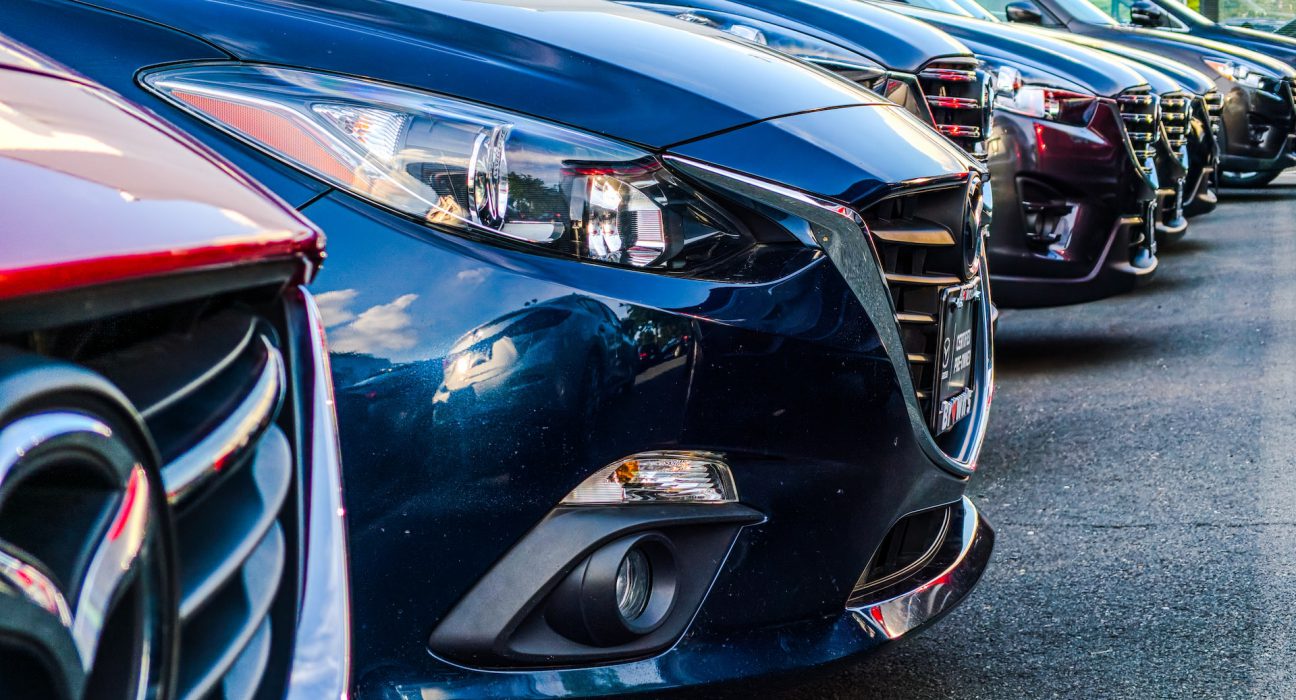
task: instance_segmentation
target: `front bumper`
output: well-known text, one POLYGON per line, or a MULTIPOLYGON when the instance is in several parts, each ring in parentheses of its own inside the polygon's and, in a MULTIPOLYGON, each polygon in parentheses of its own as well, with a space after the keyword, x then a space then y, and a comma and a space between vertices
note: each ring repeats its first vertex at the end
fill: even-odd
MULTIPOLYGON (((383 700, 421 700, 430 696, 446 699, 492 697, 589 697, 727 682, 814 667, 876 651, 887 644, 918 632, 958 606, 970 594, 988 566, 995 537, 993 528, 966 497, 951 506, 955 518, 936 556, 925 567, 869 599, 848 602, 836 612, 811 620, 801 620, 725 634, 690 634, 665 654, 642 661, 598 668, 512 673, 457 673, 451 670, 434 678, 417 678, 395 671, 369 677, 374 687, 384 687, 383 700)), ((735 546, 733 556, 740 556, 760 539, 750 527, 735 546)), ((761 601, 749 598, 739 603, 743 606, 761 606, 761 601)))
POLYGON ((1291 85, 1286 81, 1281 81, 1276 93, 1225 83, 1220 86, 1225 98, 1221 116, 1222 128, 1219 135, 1221 150, 1220 165, 1221 171, 1269 173, 1296 166, 1296 133, 1296 105, 1292 98, 1291 85))
MULTIPOLYGON (((867 652, 886 640, 865 630, 845 604, 874 551, 897 522, 913 513, 959 504, 985 432, 992 381, 989 302, 980 306, 974 412, 949 433, 934 439, 917 399, 883 272, 850 208, 681 157, 667 161, 680 175, 805 220, 810 242, 819 246, 813 259, 770 283, 742 284, 668 277, 531 255, 448 236, 332 193, 305 210, 330 237, 332 258, 326 299, 355 301, 342 316, 404 316, 396 342, 367 334, 361 347, 357 322, 338 321, 332 331, 356 570, 370 572, 355 583, 358 698, 605 695, 759 676, 867 652), (564 541, 563 548, 528 546, 563 495, 593 470, 627 454, 653 449, 688 449, 722 453, 732 468, 744 506, 764 518, 733 533, 697 615, 679 641, 624 662, 559 663, 565 670, 537 668, 534 656, 499 656, 489 642, 439 646, 442 658, 428 656, 429 640, 460 642, 478 626, 456 623, 456 635, 435 636, 461 609, 489 615, 511 604, 529 605, 524 596, 483 596, 491 605, 471 605, 479 586, 503 572, 529 572, 529 587, 560 577, 568 560, 518 567, 513 558, 535 552, 577 556, 602 543, 564 541), (615 312, 623 335, 644 351, 633 378, 618 391, 603 394, 593 415, 568 412, 556 403, 486 389, 475 396, 475 413, 446 426, 428 399, 444 381, 445 347, 515 309, 542 307, 570 297, 615 312), (652 353, 666 337, 679 340, 677 352, 652 353), (448 289, 440 298, 410 299, 431 289, 448 289), (445 304, 444 294, 455 294, 473 304, 445 304), (787 654, 788 645, 806 646, 806 654, 787 654)), ((529 359, 555 376, 591 355, 583 348, 554 357, 529 359)), ((961 596, 948 595, 927 619, 955 604, 961 596)), ((828 114, 842 117, 841 129, 858 131, 859 118, 828 114)), ((616 539, 638 530, 616 529, 605 536, 616 539)))
POLYGON ((1005 307, 1048 306, 1086 302, 1129 291, 1150 278, 1157 268, 1155 255, 1139 254, 1140 245, 1146 247, 1150 205, 1156 202, 1156 190, 1133 162, 1115 105, 1100 104, 1088 126, 1073 126, 999 111, 996 115, 989 160, 996 200, 988 253, 996 302, 1005 307), (1039 216, 1054 217, 1047 225, 1039 224, 1039 216), (1054 232, 1052 236, 1036 235, 1041 230, 1054 232))

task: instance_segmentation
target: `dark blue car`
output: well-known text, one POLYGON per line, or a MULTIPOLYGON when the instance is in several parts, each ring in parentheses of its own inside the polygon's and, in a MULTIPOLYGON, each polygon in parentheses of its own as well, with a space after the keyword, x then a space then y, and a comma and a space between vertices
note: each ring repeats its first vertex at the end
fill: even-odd
POLYGON ((983 441, 992 388, 991 306, 984 272, 982 166, 903 109, 833 74, 716 31, 631 8, 593 1, 499 2, 20 0, 5 6, 5 30, 118 89, 219 150, 313 220, 328 236, 329 260, 316 288, 331 348, 350 523, 354 696, 368 698, 580 696, 688 686, 802 668, 867 652, 937 619, 967 596, 989 560, 993 531, 963 495, 983 441))

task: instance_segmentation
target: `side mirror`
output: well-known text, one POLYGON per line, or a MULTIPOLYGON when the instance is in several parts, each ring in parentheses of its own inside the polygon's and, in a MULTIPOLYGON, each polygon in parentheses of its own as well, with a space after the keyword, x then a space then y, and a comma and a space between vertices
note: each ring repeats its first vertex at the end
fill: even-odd
POLYGON ((1130 20, 1133 25, 1145 27, 1158 27, 1163 25, 1165 14, 1163 10, 1156 4, 1147 0, 1137 0, 1130 5, 1130 20))
POLYGON ((1017 0, 1019 1, 1010 2, 1005 5, 1005 14, 1007 21, 1012 22, 1030 24, 1042 24, 1042 14, 1039 8, 1033 2, 1017 0))

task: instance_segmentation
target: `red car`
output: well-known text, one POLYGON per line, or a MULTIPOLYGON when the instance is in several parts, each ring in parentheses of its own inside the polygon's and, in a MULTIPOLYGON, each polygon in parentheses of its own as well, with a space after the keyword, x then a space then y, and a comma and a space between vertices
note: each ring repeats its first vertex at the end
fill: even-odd
POLYGON ((348 587, 340 476, 329 375, 318 313, 305 287, 323 260, 322 238, 311 225, 204 149, 105 90, 12 43, 0 40, 0 294, 0 698, 340 698, 348 683, 348 587))

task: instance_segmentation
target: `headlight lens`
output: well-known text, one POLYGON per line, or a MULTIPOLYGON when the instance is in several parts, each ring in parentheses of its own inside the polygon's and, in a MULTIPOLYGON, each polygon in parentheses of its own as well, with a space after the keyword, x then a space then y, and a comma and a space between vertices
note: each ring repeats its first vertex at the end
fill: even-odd
POLYGON ((1204 63, 1222 77, 1235 81, 1247 86, 1258 88, 1262 85, 1263 77, 1260 73, 1251 71, 1249 67, 1227 59, 1203 58, 1204 63))
POLYGON ((1014 94, 998 93, 995 104, 997 108, 1029 116, 1075 125, 1087 124, 1092 114, 1092 109, 1098 99, 1094 96, 1056 88, 1034 85, 1021 85, 1014 94))
POLYGON ((581 258, 640 268, 686 270, 747 247, 751 239, 713 204, 669 173, 652 154, 589 134, 467 102, 368 81, 301 70, 237 64, 211 64, 163 70, 145 75, 145 84, 169 100, 279 158, 339 188, 429 224, 499 236, 581 258))

